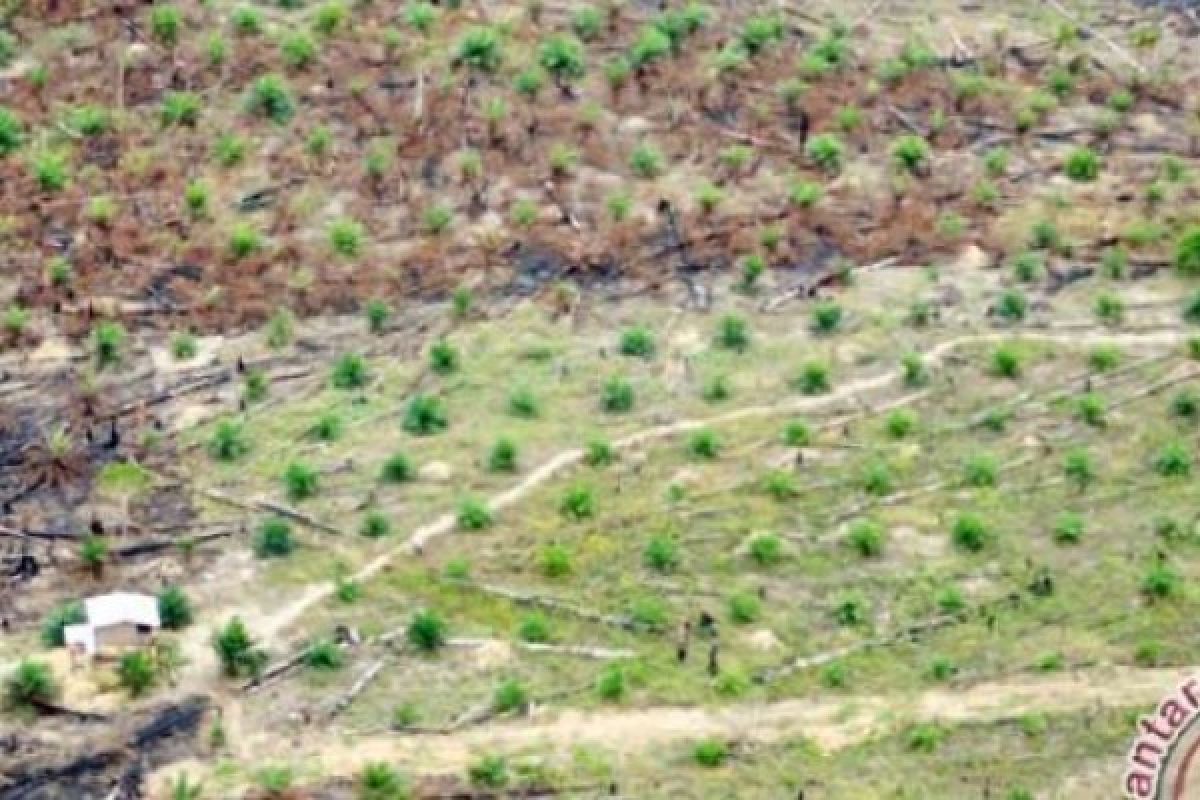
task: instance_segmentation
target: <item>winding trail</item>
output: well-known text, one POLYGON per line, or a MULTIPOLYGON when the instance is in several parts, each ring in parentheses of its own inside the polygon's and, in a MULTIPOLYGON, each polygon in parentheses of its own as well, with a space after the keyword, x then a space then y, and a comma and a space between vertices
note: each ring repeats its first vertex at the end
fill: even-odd
MULTIPOLYGON (((683 420, 646 429, 625 436, 613 442, 614 450, 628 450, 709 426, 720 425, 747 419, 786 415, 815 410, 835 404, 855 395, 877 390, 902 380, 901 370, 893 370, 842 385, 828 394, 792 398, 776 404, 749 406, 708 417, 683 420)), ((1057 332, 1021 330, 999 331, 961 336, 938 344, 923 355, 928 365, 937 365, 948 354, 961 347, 1019 339, 1085 346, 1091 344, 1161 345, 1181 344, 1190 336, 1187 330, 1157 330, 1145 333, 1120 333, 1098 328, 1094 330, 1076 330, 1057 332)), ((515 505, 540 486, 581 462, 585 454, 582 448, 574 448, 559 453, 524 476, 516 485, 488 499, 487 504, 494 513, 515 505)), ((403 553, 415 554, 434 539, 454 531, 456 527, 455 515, 448 512, 415 530, 404 543, 378 556, 354 573, 351 579, 362 582, 371 579, 403 553)), ((274 639, 316 605, 331 597, 336 587, 331 581, 314 586, 264 619, 257 628, 266 642, 274 639)))
MULTIPOLYGON (((1197 675, 1195 668, 1142 669, 1118 667, 1097 667, 1021 680, 988 682, 961 689, 938 689, 924 692, 795 699, 766 704, 745 704, 723 708, 659 707, 591 712, 563 711, 549 718, 515 719, 448 734, 373 734, 335 739, 323 728, 313 739, 295 743, 292 757, 319 764, 326 776, 351 776, 369 761, 385 761, 403 764, 427 774, 462 769, 482 752, 515 753, 524 750, 567 754, 577 746, 600 747, 615 755, 643 754, 706 737, 764 745, 805 736, 828 753, 924 720, 950 724, 1014 719, 1027 712, 1068 713, 1103 707, 1153 706, 1184 680, 1197 675)), ((238 755, 251 764, 279 748, 278 733, 244 734, 238 745, 238 755)))
MULTIPOLYGON (((1070 713, 1105 706, 1151 706, 1200 668, 1141 669, 1118 667, 1097 667, 1046 676, 1025 676, 956 689, 798 699, 715 708, 658 707, 587 712, 567 710, 493 722, 451 734, 353 733, 326 728, 295 730, 291 736, 241 726, 242 704, 233 696, 223 706, 234 729, 235 756, 247 763, 261 762, 264 757, 282 757, 317 764, 327 776, 352 776, 367 762, 383 760, 406 764, 420 774, 461 769, 482 751, 509 752, 538 748, 565 752, 577 745, 599 746, 617 754, 636 754, 709 736, 762 744, 804 736, 830 752, 921 720, 961 723, 1011 719, 1027 712, 1070 713)), ((684 420, 635 432, 614 442, 614 448, 626 450, 706 426, 821 409, 857 394, 881 389, 903 379, 900 370, 894 370, 847 383, 827 395, 791 398, 778 404, 746 407, 706 418, 684 420)), ((945 341, 924 354, 931 367, 960 347, 1018 339, 1087 345, 1171 346, 1188 340, 1185 329, 1119 333, 1098 329, 1090 331, 1000 331, 966 335, 945 341)), ((269 614, 245 613, 253 628, 269 642, 333 592, 333 585, 318 585, 269 614)), ((519 483, 487 501, 495 512, 515 505, 544 483, 579 463, 585 454, 576 448, 561 452, 524 476, 519 483)), ((416 529, 407 541, 378 556, 353 575, 356 580, 369 580, 402 554, 418 552, 427 543, 456 529, 454 515, 447 513, 416 529)), ((206 635, 193 626, 187 649, 194 657, 190 678, 210 684, 217 674, 206 635)), ((178 764, 158 770, 157 780, 190 765, 178 764)))

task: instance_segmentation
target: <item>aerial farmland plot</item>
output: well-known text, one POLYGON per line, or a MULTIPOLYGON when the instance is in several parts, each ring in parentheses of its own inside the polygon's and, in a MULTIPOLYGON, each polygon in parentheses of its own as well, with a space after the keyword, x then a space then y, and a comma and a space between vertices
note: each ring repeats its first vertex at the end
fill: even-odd
POLYGON ((1193 2, 898 0, 831 2, 232 0, 0 0, 0 800, 345 800, 571 798, 788 800, 1197 798, 1200 626, 1200 11, 1193 2))

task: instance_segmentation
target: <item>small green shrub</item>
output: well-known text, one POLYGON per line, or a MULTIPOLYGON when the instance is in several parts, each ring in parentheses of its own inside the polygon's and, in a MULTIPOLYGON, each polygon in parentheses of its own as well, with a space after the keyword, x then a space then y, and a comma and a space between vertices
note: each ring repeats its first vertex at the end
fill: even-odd
POLYGON ((350 353, 342 356, 336 361, 331 376, 331 383, 335 388, 343 390, 362 388, 366 383, 369 375, 366 361, 362 356, 354 353, 350 353))
POLYGON ((1170 414, 1179 419, 1191 422, 1200 417, 1200 397, 1192 389, 1184 389, 1174 395, 1170 403, 1170 414))
POLYGON ((1106 423, 1107 404, 1102 396, 1094 392, 1088 392, 1079 397, 1076 403, 1076 414, 1084 423, 1094 427, 1103 427, 1106 423))
POLYGON ((655 535, 650 538, 643 552, 643 562, 645 566, 656 571, 664 573, 673 571, 679 566, 680 558, 677 542, 671 537, 666 535, 655 535))
POLYGON ((1095 480, 1097 476, 1090 455, 1084 450, 1075 449, 1068 452, 1065 457, 1063 467, 1065 476, 1081 491, 1087 489, 1095 480))
POLYGON ((308 646, 304 654, 303 661, 305 665, 311 669, 322 671, 332 671, 340 669, 345 664, 345 654, 337 644, 330 640, 316 640, 308 646))
POLYGON ((261 523, 256 534, 254 542, 254 551, 256 556, 260 558, 273 558, 284 557, 291 554, 295 550, 295 545, 290 524, 281 517, 271 517, 261 523))
POLYGON ((340 415, 334 412, 327 412, 318 417, 308 432, 309 436, 315 440, 328 443, 333 442, 340 438, 344 430, 344 423, 340 415))
POLYGON ((1192 455, 1187 446, 1181 442, 1175 441, 1168 443, 1161 448, 1155 457, 1153 463, 1154 470, 1160 475, 1166 477, 1189 477, 1192 471, 1192 455))
POLYGON ((756 253, 745 257, 742 261, 742 275, 738 287, 743 292, 751 294, 757 291, 758 282, 766 270, 766 263, 763 257, 756 253))
POLYGON ((356 800, 408 800, 411 796, 408 783, 401 774, 390 765, 384 762, 368 762, 356 778, 357 789, 356 800))
POLYGON ((721 767, 727 760, 729 756, 728 747, 724 742, 714 739, 705 739, 695 744, 693 748, 693 759, 698 765, 709 768, 721 767))
POLYGON ((866 622, 870 612, 870 606, 868 600, 860 591, 850 590, 842 593, 836 598, 833 611, 834 617, 838 624, 849 627, 860 625, 866 622))
POLYGON ((559 507, 560 513, 564 516, 577 521, 593 517, 596 512, 596 506, 594 493, 590 486, 577 484, 568 488, 561 499, 559 507))
POLYGON ((737 352, 742 352, 749 346, 750 336, 746 322, 743 318, 735 315, 726 315, 719 320, 717 329, 716 342, 720 347, 737 352))
POLYGON ((1147 570, 1141 581, 1141 591, 1152 599, 1166 599, 1176 596, 1181 590, 1183 582, 1181 575, 1166 563, 1156 563, 1147 570))
POLYGON ((283 481, 287 497, 294 502, 310 498, 317 493, 319 482, 319 474, 315 469, 303 462, 291 462, 285 469, 283 475, 283 481))
POLYGON ((933 723, 920 723, 910 728, 907 734, 907 748, 913 752, 928 753, 935 752, 947 736, 947 731, 940 726, 933 723))
POLYGON ((988 149, 984 156, 984 164, 986 172, 991 178, 1000 178, 1006 174, 1009 166, 1009 153, 1006 149, 999 147, 988 149))
POLYGON ((782 436, 783 441, 787 446, 796 448, 805 447, 811 444, 813 438, 810 426, 802 420, 793 420, 785 425, 782 436))
POLYGON ((25 658, 19 662, 10 674, 5 678, 4 687, 5 705, 11 708, 24 709, 55 701, 61 692, 50 665, 45 662, 31 658, 25 658))
POLYGON ((314 30, 325 36, 330 36, 343 27, 349 12, 346 6, 335 0, 331 0, 317 8, 313 21, 314 30))
POLYGON ((616 459, 615 451, 608 440, 601 438, 591 438, 585 446, 584 462, 591 467, 600 467, 612 464, 616 459))
POLYGON ((864 558, 876 557, 882 554, 884 543, 884 530, 882 526, 873 520, 856 520, 850 527, 847 540, 851 548, 864 558))
POLYGON ((1064 172, 1072 180, 1078 182, 1094 182, 1098 177, 1101 165, 1100 157, 1092 150, 1086 147, 1080 147, 1071 151, 1064 164, 1064 172))
POLYGON ((409 643, 420 651, 429 652, 436 651, 445 644, 448 631, 448 626, 441 616, 432 610, 423 609, 418 611, 412 616, 406 631, 406 636, 409 643))
POLYGON ((44 646, 52 648, 65 646, 64 628, 69 625, 81 624, 87 621, 86 612, 82 603, 75 601, 67 601, 56 606, 49 611, 41 626, 40 637, 44 646))
POLYGON ((265 665, 268 657, 266 652, 257 645, 242 620, 235 616, 213 635, 212 644, 220 662, 224 674, 228 677, 235 678, 248 675, 257 676, 265 665))
POLYGON ((820 184, 810 181, 797 181, 792 184, 789 190, 788 199, 791 204, 803 209, 810 209, 817 205, 823 196, 824 191, 820 184))
POLYGON ((904 385, 910 388, 916 388, 926 385, 929 380, 928 370, 922 357, 917 352, 906 353, 901 362, 901 368, 904 385))
POLYGON ((1200 276, 1200 226, 1193 226, 1185 231, 1178 239, 1175 250, 1175 265, 1179 273, 1188 277, 1200 276))
POLYGON ((391 534, 392 528, 391 522, 387 515, 378 511, 373 511, 367 513, 364 517, 359 530, 362 536, 373 539, 383 538, 391 534))
POLYGON ((183 26, 183 19, 180 10, 172 5, 157 5, 151 9, 150 18, 150 27, 152 36, 160 43, 167 47, 173 47, 178 44, 180 32, 183 26))
POLYGON ((970 487, 979 488, 995 487, 997 480, 999 466, 995 458, 987 454, 977 454, 968 457, 964 463, 963 470, 963 476, 964 484, 970 487))
POLYGON ((255 36, 263 33, 263 19, 259 10, 248 6, 239 6, 232 11, 231 22, 234 32, 241 36, 255 36))
POLYGON ((411 399, 406 408, 403 423, 403 430, 415 435, 430 435, 446 430, 449 423, 440 399, 436 396, 419 394, 411 399))
POLYGON ((812 328, 819 333, 826 334, 835 332, 842 324, 843 312, 841 306, 831 301, 824 301, 815 306, 812 313, 812 328))
POLYGON ((491 28, 476 26, 468 29, 458 41, 455 57, 457 63, 465 64, 471 69, 487 73, 495 72, 502 63, 504 55, 501 41, 496 31, 491 28))
POLYGON ((392 311, 388 304, 381 300, 375 299, 368 302, 366 306, 366 317, 369 331, 374 334, 380 334, 384 333, 392 315, 392 311))
POLYGON ((935 596, 935 602, 938 609, 942 614, 953 615, 961 614, 967 607, 966 600, 961 590, 953 584, 944 586, 938 590, 935 596))
POLYGON ((1022 370, 1022 360, 1018 351, 1012 345, 1000 345, 992 353, 990 371, 995 375, 1011 379, 1020 377, 1022 370))
POLYGON ((126 332, 123 326, 115 322, 101 322, 93 329, 91 339, 91 348, 97 364, 101 369, 117 365, 121 360, 122 352, 126 336, 126 332))
POLYGON ((635 403, 635 398, 633 386, 628 380, 619 376, 613 376, 603 384, 601 398, 601 406, 604 411, 611 413, 624 413, 632 410, 635 403))
POLYGON ((664 158, 661 152, 652 143, 642 142, 635 147, 630 156, 630 166, 635 176, 645 180, 649 180, 657 177, 663 172, 664 164, 664 158))
POLYGON ((878 496, 884 496, 890 494, 894 488, 894 481, 890 467, 884 462, 877 459, 868 463, 864 468, 862 473, 861 482, 864 491, 871 495, 878 496))
POLYGON ((228 252, 235 261, 240 261, 262 250, 263 246, 262 236, 257 230, 246 223, 238 222, 233 228, 229 237, 228 252))
POLYGON ((596 683, 596 692, 600 699, 609 702, 616 702, 622 699, 627 692, 625 673, 619 664, 610 664, 603 669, 596 683))
POLYGON ((693 457, 708 460, 717 458, 721 449, 721 443, 715 432, 709 429, 702 429, 693 433, 688 440, 688 451, 693 457))
POLYGON ((761 567, 768 567, 777 565, 782 561, 784 556, 782 541, 776 534, 757 534, 749 542, 748 551, 752 560, 761 567))
POLYGON ((1084 520, 1080 514, 1073 512, 1061 512, 1053 524, 1053 535, 1054 541, 1060 544, 1077 544, 1082 538, 1084 530, 1084 520))
POLYGON ((928 144, 923 138, 913 135, 900 136, 893 144, 890 151, 893 161, 898 168, 913 175, 918 174, 928 167, 931 161, 931 152, 928 144))
POLYGON ((366 234, 364 227, 354 219, 343 217, 334 221, 329 229, 329 237, 330 245, 334 252, 345 258, 356 258, 361 254, 366 234))
POLYGON ((408 482, 415 477, 416 471, 409 457, 404 452, 396 452, 387 459, 382 466, 380 476, 383 481, 394 484, 408 482))
POLYGON ((986 546, 992 537, 991 531, 981 516, 975 514, 965 513, 956 517, 952 527, 952 540, 957 547, 969 552, 979 552, 986 546))
POLYGON ((1002 293, 997 302, 996 313, 1003 319, 1014 322, 1023 320, 1027 314, 1028 302, 1024 293, 1018 290, 1009 290, 1002 293))
POLYGON ((570 574, 573 570, 571 553, 565 546, 558 544, 551 544, 543 547, 539 555, 539 570, 544 577, 552 579, 562 578, 570 574))
POLYGON ((957 666, 950 658, 943 656, 937 656, 930 662, 927 672, 930 679, 937 682, 946 682, 955 676, 959 671, 957 666))
POLYGON ((811 360, 802 364, 800 372, 794 381, 794 385, 802 394, 809 395, 825 394, 831 390, 830 368, 827 362, 816 360, 811 360))
POLYGON ((728 379, 723 375, 716 375, 707 381, 701 391, 701 395, 704 400, 709 403, 719 403, 728 400, 732 395, 732 391, 728 379))
POLYGON ((819 134, 809 138, 805 146, 805 154, 810 161, 823 170, 831 174, 836 174, 840 172, 843 166, 845 157, 845 147, 839 138, 832 134, 819 134))
POLYGON ((912 411, 905 409, 895 409, 888 414, 885 423, 885 429, 890 437, 897 439, 907 438, 915 429, 917 424, 917 415, 912 411))
POLYGON ((488 469, 493 472, 509 473, 516 472, 518 467, 518 448, 511 438, 501 437, 493 445, 488 457, 488 469))
POLYGON ((24 124, 16 114, 0 105, 0 158, 3 158, 15 152, 23 146, 25 139, 24 124))
POLYGON ((523 641, 533 643, 544 643, 550 641, 551 637, 549 621, 545 615, 539 612, 533 612, 522 617, 518 626, 517 635, 523 641))
POLYGON ((190 600, 181 588, 173 586, 163 590, 157 597, 157 604, 161 622, 163 627, 169 630, 180 630, 191 624, 193 620, 193 613, 190 600))
POLYGON ((430 368, 436 373, 442 375, 452 374, 459 369, 461 360, 458 350, 450 343, 444 340, 438 340, 431 348, 429 357, 430 361, 430 368))
POLYGON ((282 77, 271 73, 260 77, 253 82, 245 101, 245 107, 248 113, 263 117, 281 125, 290 121, 295 113, 296 107, 289 88, 282 77))
POLYGON ((511 415, 527 419, 534 419, 540 415, 540 405, 534 393, 528 387, 518 387, 511 392, 508 399, 508 410, 511 415))
POLYGON ((461 529, 469 531, 477 531, 485 529, 491 526, 493 522, 493 515, 488 505, 476 498, 468 497, 460 501, 457 514, 457 523, 461 529))
POLYGON ((510 779, 508 763, 506 759, 498 755, 484 755, 469 765, 467 770, 469 780, 472 785, 495 789, 502 788, 508 784, 510 779))
POLYGON ((799 495, 799 491, 794 474, 791 472, 779 469, 773 469, 768 472, 763 481, 763 487, 767 494, 777 501, 782 502, 793 499, 799 495))
POLYGON ((1088 366, 1093 370, 1097 372, 1106 372, 1111 371, 1117 367, 1121 361, 1121 351, 1114 346, 1108 345, 1100 345, 1093 349, 1088 356, 1088 366))
POLYGON ((222 461, 234 461, 249 452, 249 445, 242 422, 229 418, 223 418, 217 422, 213 434, 208 443, 208 452, 215 459, 222 461))
POLYGON ((306 33, 301 31, 295 31, 284 36, 279 45, 282 61, 289 68, 295 70, 301 70, 310 65, 315 61, 317 54, 317 46, 313 39, 306 33))

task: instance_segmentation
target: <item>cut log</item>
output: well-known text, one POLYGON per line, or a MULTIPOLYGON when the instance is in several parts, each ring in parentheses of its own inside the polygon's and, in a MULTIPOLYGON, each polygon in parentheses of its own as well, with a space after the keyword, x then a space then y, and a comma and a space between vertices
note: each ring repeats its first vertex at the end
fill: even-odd
MULTIPOLYGON (((599 660, 614 660, 634 658, 636 654, 633 650, 625 649, 616 649, 593 646, 562 644, 564 645, 518 641, 511 644, 519 649, 529 652, 535 653, 568 655, 599 660)), ((458 647, 481 647, 498 640, 483 638, 455 637, 447 641, 447 646, 458 647)))
POLYGON ((343 712, 370 684, 379 674, 385 665, 385 661, 381 658, 369 666, 355 683, 342 695, 335 700, 327 712, 327 717, 331 719, 343 712))

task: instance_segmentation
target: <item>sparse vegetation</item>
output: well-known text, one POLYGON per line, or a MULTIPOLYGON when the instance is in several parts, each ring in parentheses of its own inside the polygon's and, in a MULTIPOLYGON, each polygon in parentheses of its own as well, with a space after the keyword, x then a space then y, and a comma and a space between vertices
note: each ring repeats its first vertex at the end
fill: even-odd
MULTIPOLYGON (((188 697, 237 692, 236 718, 209 712, 180 772, 165 738, 136 747, 157 774, 145 789, 182 800, 232 793, 273 800, 329 795, 385 800, 431 793, 734 796, 1008 797, 1098 791, 1132 736, 1125 689, 1150 681, 1139 669, 1185 667, 1198 530, 1189 504, 1200 416, 1200 291, 1192 103, 1182 102, 1198 56, 1179 44, 1180 10, 1020 13, 996 3, 947 10, 902 4, 801 10, 735 3, 519 2, 503 9, 453 0, 164 2, 81 19, 70 3, 25 2, 0 8, 0 248, 6 260, 0 295, 0 535, 14 603, 0 601, 6 674, 44 657, 47 673, 7 683, 21 770, 39 776, 104 741, 130 695, 185 712, 188 697), (154 592, 164 629, 150 645, 93 661, 77 657, 86 600, 113 591, 154 592), (264 732, 300 724, 285 763, 252 759, 264 732), (54 712, 52 749, 22 734, 21 718, 54 712), (762 718, 783 734, 743 742, 736 731, 762 718), (114 717, 88 722, 37 699, 114 717), (962 699, 960 720, 926 712, 962 699), (801 732, 840 743, 817 754, 801 732)), ((94 775, 106 793, 127 763, 94 775)))

